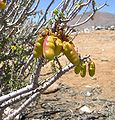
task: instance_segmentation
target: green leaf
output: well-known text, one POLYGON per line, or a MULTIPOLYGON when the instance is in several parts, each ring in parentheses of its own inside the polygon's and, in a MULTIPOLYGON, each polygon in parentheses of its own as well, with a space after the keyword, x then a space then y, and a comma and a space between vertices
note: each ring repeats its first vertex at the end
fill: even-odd
POLYGON ((15 51, 17 47, 14 45, 11 46, 12 51, 15 51))
POLYGON ((78 2, 76 5, 76 9, 77 8, 80 6, 78 2))
POLYGON ((55 9, 53 12, 54 15, 58 15, 59 11, 58 9, 55 9))

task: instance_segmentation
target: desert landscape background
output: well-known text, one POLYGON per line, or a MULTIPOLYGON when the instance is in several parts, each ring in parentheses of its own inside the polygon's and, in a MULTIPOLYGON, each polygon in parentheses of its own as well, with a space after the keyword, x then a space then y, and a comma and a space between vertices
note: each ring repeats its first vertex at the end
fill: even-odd
MULTIPOLYGON (((93 18, 93 20, 90 19, 89 21, 84 24, 77 27, 76 29, 81 30, 83 30, 85 28, 91 28, 93 26, 103 26, 101 27, 115 26, 115 14, 114 14, 107 12, 96 12, 96 13, 93 18)), ((79 15, 75 17, 76 18, 72 20, 69 24, 73 24, 78 20, 81 15, 79 15)), ((90 12, 88 12, 82 17, 81 21, 85 20, 90 14, 90 12)))

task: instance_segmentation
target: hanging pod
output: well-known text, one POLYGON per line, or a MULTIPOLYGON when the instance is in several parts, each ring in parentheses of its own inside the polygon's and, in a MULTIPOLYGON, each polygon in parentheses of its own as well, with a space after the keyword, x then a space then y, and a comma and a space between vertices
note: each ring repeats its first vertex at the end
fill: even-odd
POLYGON ((88 64, 88 71, 90 76, 93 77, 95 74, 95 63, 92 61, 91 60, 88 64))
POLYGON ((54 36, 47 36, 44 41, 43 44, 43 54, 46 59, 50 60, 54 59, 55 54, 54 50, 55 52, 55 45, 54 40, 54 36))
POLYGON ((79 74, 81 69, 81 65, 80 64, 76 66, 75 65, 74 72, 77 74, 79 74))
POLYGON ((43 52, 43 45, 44 37, 43 36, 39 36, 37 39, 35 44, 33 53, 35 58, 38 58, 42 56, 43 52))
POLYGON ((4 10, 6 7, 6 0, 0 0, 0 9, 4 10))
POLYGON ((79 54, 76 52, 73 46, 74 45, 68 42, 64 41, 63 44, 63 52, 70 62, 75 65, 78 65, 80 62, 79 54))
POLYGON ((81 67, 80 72, 81 77, 85 77, 86 75, 86 64, 85 63, 81 63, 81 67))
POLYGON ((60 39, 56 37, 55 38, 55 56, 58 56, 62 51, 62 43, 61 39, 60 39))

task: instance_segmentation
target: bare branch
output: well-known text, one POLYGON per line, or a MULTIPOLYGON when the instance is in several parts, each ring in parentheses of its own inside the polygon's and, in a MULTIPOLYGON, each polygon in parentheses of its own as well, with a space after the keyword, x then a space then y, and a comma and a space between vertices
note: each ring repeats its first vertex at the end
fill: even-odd
MULTIPOLYGON (((8 24, 8 28, 9 27, 16 25, 24 15, 25 14, 27 13, 25 13, 29 8, 29 6, 32 0, 29 0, 25 7, 24 8, 21 12, 21 13, 18 18, 17 18, 15 22, 11 23, 8 24)), ((25 15, 25 17, 26 17, 26 16, 25 15)))
POLYGON ((83 13, 79 18, 75 24, 79 23, 81 19, 82 19, 86 12, 89 6, 90 5, 88 5, 83 13))
POLYGON ((34 94, 27 100, 16 110, 6 118, 3 120, 12 120, 21 112, 34 100, 35 100, 35 99, 38 95, 40 93, 36 93, 34 94))
POLYGON ((42 21, 44 20, 44 22, 43 22, 44 24, 46 20, 46 16, 48 12, 48 11, 54 2, 56 0, 52 0, 48 6, 43 16, 40 20, 38 24, 38 26, 39 26, 36 31, 35 34, 36 34, 41 27, 43 24, 41 25, 40 27, 40 25, 42 21))
POLYGON ((77 14, 83 7, 88 5, 92 0, 88 0, 88 2, 84 3, 83 3, 76 8, 76 5, 69 15, 69 20, 75 19, 74 18, 77 14))
POLYGON ((16 0, 11 0, 11 1, 8 6, 2 18, 3 20, 6 16, 6 14, 7 16, 12 7, 15 1, 16 0))
POLYGON ((65 0, 63 5, 62 12, 64 12, 64 11, 68 6, 68 5, 71 0, 65 0))
POLYGON ((62 66, 58 58, 56 56, 55 59, 58 64, 59 66, 60 71, 62 68, 62 66))
POLYGON ((8 100, 9 101, 6 101, 0 105, 0 109, 4 109, 9 106, 22 100, 26 98, 34 92, 32 91, 28 92, 23 94, 21 94, 18 96, 8 100))
POLYGON ((30 64, 33 60, 34 56, 33 58, 33 54, 32 54, 26 63, 23 67, 21 71, 20 70, 19 79, 21 76, 25 71, 30 64))
POLYGON ((33 74, 34 78, 32 79, 31 80, 32 85, 33 83, 33 88, 39 87, 38 86, 38 78, 39 78, 42 65, 43 61, 44 58, 42 57, 40 58, 39 58, 36 64, 36 69, 34 75, 33 74))
POLYGON ((26 13, 29 14, 30 14, 35 11, 39 4, 40 0, 37 0, 36 3, 35 7, 31 10, 26 13))
POLYGON ((54 7, 54 9, 51 13, 51 15, 56 8, 57 9, 61 8, 63 6, 64 0, 62 0, 56 7, 55 9, 54 7))
POLYGON ((72 28, 77 27, 89 21, 94 15, 96 11, 102 8, 107 4, 105 2, 103 5, 98 8, 96 8, 96 10, 92 12, 88 18, 81 22, 73 25, 68 26, 72 28))
POLYGON ((23 88, 8 94, 0 97, 0 104, 4 103, 3 102, 15 97, 24 93, 31 91, 33 89, 33 85, 29 85, 23 88))

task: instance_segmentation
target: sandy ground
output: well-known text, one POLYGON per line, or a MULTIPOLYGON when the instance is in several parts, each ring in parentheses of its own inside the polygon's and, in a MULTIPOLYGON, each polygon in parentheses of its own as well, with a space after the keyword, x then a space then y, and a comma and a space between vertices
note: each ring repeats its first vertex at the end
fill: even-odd
POLYGON ((97 32, 87 33, 82 33, 77 36, 74 42, 75 42, 76 46, 78 46, 79 53, 80 52, 82 55, 86 55, 90 54, 96 65, 96 73, 94 77, 92 78, 87 74, 85 78, 81 78, 80 75, 76 75, 73 70, 70 71, 61 77, 58 81, 59 82, 63 83, 70 86, 71 87, 75 88, 75 90, 79 92, 86 89, 88 87, 96 87, 100 89, 98 95, 99 93, 99 97, 105 99, 115 100, 115 31, 95 31, 97 32))
MULTIPOLYGON (((40 99, 38 98, 35 103, 34 107, 31 109, 25 112, 26 113, 27 113, 24 120, 31 120, 34 118, 37 120, 104 120, 106 119, 111 120, 115 120, 115 31, 94 31, 96 32, 88 33, 82 33, 77 36, 74 42, 79 49, 79 51, 82 55, 86 55, 90 54, 92 59, 96 64, 96 73, 94 77, 92 78, 87 74, 85 78, 81 78, 80 75, 76 75, 73 70, 73 69, 66 73, 53 84, 53 87, 50 87, 49 91, 50 91, 55 88, 59 87, 60 89, 53 93, 49 94, 45 94, 41 95, 40 99), (82 107, 86 106, 90 109, 91 113, 83 112, 82 114, 80 111, 82 107), (62 83, 60 84, 57 87, 57 83, 62 83)), ((41 79, 47 78, 49 76, 50 78, 52 74, 49 74, 52 72, 51 68, 51 64, 48 64, 43 67, 41 75, 41 79)), ((69 62, 66 57, 62 57, 60 61, 62 65, 66 64, 69 62)))

